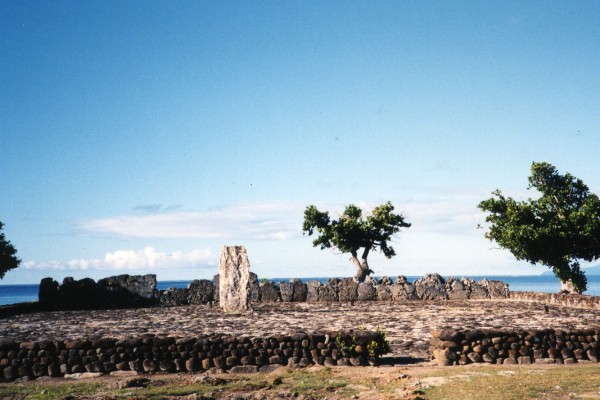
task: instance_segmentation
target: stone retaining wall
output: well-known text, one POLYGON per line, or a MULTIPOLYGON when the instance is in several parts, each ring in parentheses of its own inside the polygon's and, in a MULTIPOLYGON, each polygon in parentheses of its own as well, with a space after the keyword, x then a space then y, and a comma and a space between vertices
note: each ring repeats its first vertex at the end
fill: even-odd
POLYGON ((514 300, 532 301, 551 305, 555 305, 578 308, 600 309, 600 297, 574 294, 560 293, 549 293, 527 292, 510 292, 510 298, 514 300))
POLYGON ((11 381, 23 377, 34 378, 44 376, 59 377, 68 374, 91 372, 133 371, 149 373, 160 372, 193 372, 214 369, 221 371, 254 372, 274 366, 289 365, 306 366, 312 364, 353 366, 367 365, 370 359, 369 350, 373 345, 384 340, 379 333, 359 330, 335 333, 295 334, 266 337, 225 336, 221 335, 181 338, 149 335, 119 340, 112 338, 82 339, 59 341, 46 340, 31 342, 20 342, 0 337, 0 380, 11 381))
MULTIPOLYGON (((484 279, 477 282, 471 279, 443 278, 438 274, 428 274, 412 283, 403 276, 398 276, 395 281, 385 276, 380 279, 369 277, 365 282, 359 283, 350 278, 330 278, 326 284, 316 280, 304 282, 300 279, 292 279, 288 282, 259 281, 257 275, 251 272, 249 281, 251 301, 257 303, 292 302, 341 302, 374 301, 437 300, 492 299, 509 298, 509 287, 505 282, 484 279)), ((156 275, 135 276, 121 275, 100 280, 96 283, 90 278, 78 280, 67 278, 60 285, 51 278, 45 278, 40 282, 39 301, 39 310, 107 309, 155 306, 179 306, 191 304, 211 304, 219 302, 219 278, 217 274, 212 281, 204 279, 194 280, 185 288, 171 288, 161 291, 156 290, 156 275)), ((0 318, 7 316, 10 310, 0 309, 0 318)))
POLYGON ((431 348, 433 357, 440 365, 461 365, 473 363, 512 364, 569 364, 587 362, 593 362, 597 363, 600 357, 600 328, 591 328, 583 330, 569 330, 565 331, 548 329, 544 330, 511 331, 489 330, 460 331, 451 329, 437 330, 432 331, 431 348))

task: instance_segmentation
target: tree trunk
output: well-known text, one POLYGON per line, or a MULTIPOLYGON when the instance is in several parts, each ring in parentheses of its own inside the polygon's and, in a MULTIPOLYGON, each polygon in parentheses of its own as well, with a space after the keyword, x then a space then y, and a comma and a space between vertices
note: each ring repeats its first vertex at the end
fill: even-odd
POLYGON ((581 294, 582 292, 576 288, 571 279, 565 281, 561 280, 560 281, 561 284, 560 293, 575 294, 581 294))
POLYGON ((366 248, 362 255, 362 263, 358 258, 357 251, 351 251, 352 256, 351 260, 356 268, 356 274, 354 280, 358 282, 364 282, 367 276, 373 272, 369 267, 367 261, 367 257, 369 252, 369 248, 366 248))

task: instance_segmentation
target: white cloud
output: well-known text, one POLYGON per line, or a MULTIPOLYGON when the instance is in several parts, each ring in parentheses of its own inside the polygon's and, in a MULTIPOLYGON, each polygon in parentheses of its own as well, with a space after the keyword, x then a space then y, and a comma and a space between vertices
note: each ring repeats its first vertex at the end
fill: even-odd
POLYGON ((74 259, 64 263, 56 261, 44 262, 29 261, 24 263, 24 268, 31 270, 47 270, 64 271, 68 270, 72 271, 81 270, 85 271, 90 270, 142 270, 147 269, 152 270, 159 269, 166 270, 175 268, 198 267, 203 267, 214 266, 217 261, 217 256, 212 253, 210 249, 196 249, 186 253, 186 252, 177 251, 172 253, 167 253, 159 251, 152 247, 146 247, 142 250, 119 250, 105 254, 104 258, 82 259, 74 259))
POLYGON ((116 217, 81 221, 77 225, 79 229, 90 232, 115 235, 120 237, 139 238, 181 238, 233 240, 285 240, 301 235, 301 223, 303 215, 303 205, 292 203, 270 202, 272 203, 244 204, 204 211, 166 212, 146 215, 128 215, 116 217))

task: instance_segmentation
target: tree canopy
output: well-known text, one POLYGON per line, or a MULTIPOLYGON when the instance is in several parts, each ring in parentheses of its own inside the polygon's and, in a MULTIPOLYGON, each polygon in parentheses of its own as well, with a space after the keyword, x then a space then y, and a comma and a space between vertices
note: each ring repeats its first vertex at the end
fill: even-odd
POLYGON ((9 241, 6 240, 5 235, 2 231, 4 224, 0 221, 0 279, 2 279, 7 271, 18 267, 21 261, 20 259, 16 257, 16 250, 9 241))
POLYGON ((379 249, 388 259, 396 254, 394 248, 389 243, 393 235, 399 232, 401 228, 407 228, 412 225, 406 222, 401 214, 393 213, 394 208, 390 201, 374 208, 371 214, 364 219, 360 208, 352 204, 348 205, 338 220, 331 220, 328 211, 319 211, 313 204, 307 207, 304 214, 303 232, 312 235, 315 231, 319 234, 313 241, 313 246, 323 249, 330 248, 336 248, 345 253, 350 253, 352 256, 351 260, 356 267, 356 280, 362 282, 372 271, 367 264, 367 258, 370 251, 379 249), (362 257, 362 263, 358 258, 358 251, 363 248, 362 257))
POLYGON ((590 192, 588 187, 579 179, 568 173, 561 175, 552 164, 544 162, 533 162, 528 189, 536 189, 540 194, 540 198, 517 201, 510 197, 503 196, 500 190, 493 191, 493 198, 482 201, 478 207, 488 214, 485 221, 489 223, 489 229, 485 234, 486 238, 496 242, 502 247, 507 249, 519 260, 525 260, 533 264, 541 264, 549 267, 563 284, 563 289, 572 284, 575 292, 580 292, 587 290, 587 280, 578 260, 593 261, 600 258, 600 202, 598 196, 590 192))

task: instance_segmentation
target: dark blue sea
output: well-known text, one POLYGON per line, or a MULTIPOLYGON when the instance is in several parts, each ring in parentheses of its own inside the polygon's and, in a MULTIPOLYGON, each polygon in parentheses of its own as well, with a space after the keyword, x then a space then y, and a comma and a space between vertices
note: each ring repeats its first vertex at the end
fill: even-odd
MULTIPOLYGON (((552 293, 558 292, 560 287, 559 281, 553 275, 537 275, 535 276, 470 276, 468 277, 477 280, 485 278, 489 280, 500 280, 508 283, 511 291, 530 291, 552 293)), ((38 297, 38 284, 25 284, 21 285, 0 285, 0 305, 13 304, 15 303, 37 301, 38 297)), ((588 290, 583 294, 600 296, 600 275, 587 275, 588 283, 588 290)), ((159 281, 157 289, 162 290, 172 287, 183 288, 187 287, 190 281, 159 281)), ((303 281, 316 280, 326 283, 328 278, 302 278, 303 281)), ((271 280, 276 282, 289 281, 290 278, 272 278, 271 280)), ((420 278, 419 276, 409 276, 407 278, 411 283, 420 278)))

